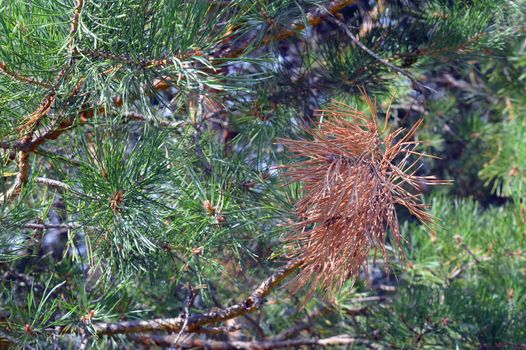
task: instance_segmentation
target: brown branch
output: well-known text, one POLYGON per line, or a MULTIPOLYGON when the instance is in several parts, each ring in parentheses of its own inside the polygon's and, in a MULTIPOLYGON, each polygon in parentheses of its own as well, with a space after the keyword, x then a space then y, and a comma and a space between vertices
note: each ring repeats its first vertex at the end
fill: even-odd
POLYGON ((68 43, 68 51, 71 57, 73 56, 75 49, 75 37, 78 31, 78 29, 80 21, 80 15, 82 11, 84 4, 84 0, 77 0, 77 3, 75 9, 74 7, 73 15, 70 28, 68 43))
POLYGON ((84 0, 77 0, 77 4, 73 12, 73 16, 71 22, 71 28, 69 34, 67 46, 68 50, 69 59, 67 63, 60 71, 56 77, 54 82, 50 88, 50 92, 46 96, 37 110, 24 118, 26 122, 16 130, 22 131, 34 125, 48 114, 48 113, 56 99, 56 90, 65 76, 68 69, 72 62, 75 49, 75 37, 78 30, 80 19, 80 14, 84 4, 84 0))
MULTIPOLYGON (((201 314, 192 315, 188 318, 187 327, 188 332, 207 324, 220 322, 250 313, 258 309, 263 305, 265 297, 278 285, 286 278, 301 266, 302 261, 298 260, 290 261, 263 282, 251 293, 249 297, 238 303, 226 308, 201 314)), ((185 321, 181 316, 174 318, 164 318, 148 320, 141 320, 125 321, 113 323, 97 323, 92 326, 98 335, 113 335, 117 334, 168 331, 175 332, 181 330, 185 321)))
POLYGON ((172 342, 172 346, 176 347, 182 335, 187 329, 190 315, 190 309, 193 305, 196 297, 197 295, 197 291, 193 289, 189 284, 188 286, 189 293, 186 305, 184 309, 184 320, 183 325, 175 338, 173 344, 172 342))
POLYGON ((172 121, 163 119, 151 118, 139 113, 135 112, 128 112, 123 114, 126 119, 141 121, 155 125, 163 126, 169 128, 177 128, 183 126, 188 122, 186 121, 172 121))
POLYGON ((14 80, 32 85, 34 85, 45 88, 49 89, 53 86, 52 85, 45 82, 40 81, 34 78, 25 76, 19 73, 13 71, 9 69, 5 63, 0 61, 0 73, 1 73, 10 78, 14 80))
MULTIPOLYGON (((75 126, 85 123, 94 116, 96 112, 101 115, 107 113, 105 107, 93 107, 81 112, 76 116, 72 115, 63 120, 58 126, 42 134, 29 142, 23 142, 19 140, 12 142, 7 142, 5 141, 0 143, 0 148, 5 149, 14 149, 30 153, 35 152, 39 146, 40 146, 51 140, 56 140, 61 135, 75 126)), ((172 121, 149 118, 141 114, 134 112, 128 112, 123 115, 128 119, 146 122, 152 124, 157 124, 169 128, 177 128, 183 126, 188 122, 184 121, 172 121)), ((123 104, 116 99, 114 102, 114 107, 119 107, 123 104)))
POLYGON ((52 229, 76 229, 80 227, 82 226, 76 223, 71 223, 51 224, 44 224, 32 223, 28 223, 23 225, 24 228, 31 229, 39 230, 52 229))
POLYGON ((15 191, 14 195, 17 196, 20 192, 23 185, 27 184, 30 172, 30 164, 29 159, 30 155, 26 152, 19 152, 18 168, 19 170, 16 178, 15 191))
MULTIPOLYGON (((12 200, 17 197, 20 193, 22 188, 28 181, 30 173, 30 168, 29 157, 30 153, 25 151, 19 151, 19 157, 18 166, 19 170, 14 184, 11 188, 6 195, 8 201, 12 200)), ((53 187, 60 188, 66 191, 72 189, 69 185, 60 181, 41 177, 37 177, 34 181, 36 183, 42 184, 53 187)), ((0 204, 3 204, 3 199, 0 197, 0 204)))
POLYGON ((17 129, 17 131, 22 131, 33 125, 42 119, 50 110, 56 98, 56 94, 53 90, 52 92, 48 93, 36 111, 30 114, 23 119, 27 120, 24 124, 17 129))
POLYGON ((47 132, 37 137, 29 143, 25 144, 16 143, 13 145, 14 147, 27 152, 33 152, 41 145, 50 140, 55 140, 62 134, 71 128, 79 124, 75 124, 76 120, 80 121, 80 124, 84 123, 93 117, 96 113, 101 114, 106 113, 106 107, 95 107, 90 109, 80 112, 77 117, 72 115, 68 117, 60 123, 58 127, 47 132))
POLYGON ((436 92, 436 91, 422 83, 416 78, 411 74, 405 70, 393 64, 387 60, 381 57, 362 43, 349 29, 345 23, 341 21, 334 17, 330 17, 329 20, 339 26, 350 39, 359 47, 365 52, 369 55, 374 58, 381 63, 394 71, 408 78, 412 82, 416 85, 420 86, 431 91, 436 92))
MULTIPOLYGON (((29 143, 25 143, 18 141, 12 143, 6 142, 1 142, 0 147, 4 149, 16 149, 28 152, 34 152, 40 146, 50 140, 54 140, 74 125, 75 118, 71 116, 64 121, 55 129, 47 132, 29 143)), ((290 28, 278 33, 272 35, 270 34, 260 43, 260 47, 266 45, 273 41, 287 39, 298 33, 305 28, 304 22, 295 22, 291 24, 290 28)), ((220 50, 216 53, 215 58, 222 59, 236 57, 240 56, 248 46, 248 43, 241 44, 241 46, 231 46, 230 38, 224 41, 226 49, 220 50)), ((84 0, 79 0, 74 11, 70 33, 70 37, 68 46, 71 50, 72 57, 78 52, 72 43, 80 22, 80 14, 84 4, 84 0)), ((346 7, 357 2, 357 0, 341 0, 331 2, 327 7, 326 11, 333 15, 337 13, 346 7)), ((320 25, 327 16, 327 12, 323 13, 319 9, 307 14, 307 23, 314 27, 320 25)), ((154 82, 154 90, 161 91, 171 87, 171 79, 167 76, 154 82)), ((31 122, 25 122, 28 126, 33 124, 44 116, 49 110, 44 112, 39 108, 39 113, 34 113, 30 115, 31 122)), ((105 109, 102 107, 95 107, 81 112, 81 118, 88 119, 92 116, 97 109, 105 109)), ((122 106, 122 101, 117 97, 114 101, 114 105, 118 107, 122 106)), ((59 81, 65 74, 66 70, 64 67, 57 77, 59 81)), ((152 60, 149 64, 158 64, 165 63, 158 60, 152 60)), ((118 56, 112 55, 111 58, 119 58, 118 56)))
MULTIPOLYGON (((269 349, 290 348, 298 348, 304 346, 320 346, 324 347, 329 346, 354 345, 364 345, 371 348, 380 348, 379 346, 366 340, 352 337, 345 335, 340 335, 321 339, 303 339, 281 340, 240 341, 224 341, 197 339, 189 339, 179 344, 177 348, 188 349, 197 349, 226 350, 238 349, 257 350, 269 349)), ((133 334, 132 339, 144 345, 153 345, 165 347, 173 345, 174 335, 149 335, 141 334, 137 335, 133 334)))
MULTIPOLYGON (((306 19, 307 24, 313 27, 320 26, 328 15, 335 15, 346 7, 358 2, 358 0, 339 0, 330 2, 324 11, 317 9, 307 14, 306 19)), ((268 45, 272 42, 283 40, 290 38, 306 28, 304 21, 297 21, 292 23, 289 27, 282 30, 274 34, 269 34, 263 39, 259 45, 259 47, 268 45)), ((228 46, 220 52, 219 57, 222 58, 231 58, 240 56, 249 46, 249 42, 245 42, 237 46, 228 46)), ((226 40, 226 44, 230 44, 230 38, 226 40)))
MULTIPOLYGON (((28 152, 20 151, 18 154, 18 172, 13 185, 6 193, 5 197, 0 198, 0 206, 6 201, 10 201, 18 197, 21 192, 23 186, 28 182, 30 171, 30 163, 29 159, 30 155, 28 152)), ((27 135, 22 141, 24 143, 28 142, 31 138, 31 135, 27 135)))
POLYGON ((35 183, 43 184, 48 186, 62 189, 66 191, 70 190, 71 188, 69 185, 63 182, 56 180, 46 178, 42 177, 38 177, 34 179, 35 183))

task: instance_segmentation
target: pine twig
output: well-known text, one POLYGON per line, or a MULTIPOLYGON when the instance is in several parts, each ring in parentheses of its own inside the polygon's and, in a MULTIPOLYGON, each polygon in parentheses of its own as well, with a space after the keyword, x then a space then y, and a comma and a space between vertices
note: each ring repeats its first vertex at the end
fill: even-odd
MULTIPOLYGON (((266 296, 285 279, 300 267, 303 261, 299 260, 291 260, 286 265, 279 269, 264 281, 251 293, 249 297, 238 303, 226 308, 201 314, 190 315, 187 324, 187 332, 191 332, 206 324, 221 322, 226 320, 245 315, 259 309, 263 304, 266 296)), ((125 321, 113 323, 96 323, 92 326, 97 335, 110 335, 130 333, 138 333, 168 331, 176 332, 181 330, 185 322, 184 318, 177 317, 175 318, 166 318, 146 320, 139 320, 125 321)), ((67 331, 75 331, 73 329, 67 331)))
POLYGON ((71 188, 72 187, 65 183, 60 181, 42 177, 39 177, 35 178, 35 183, 42 184, 52 187, 59 188, 64 190, 67 191, 71 189, 71 188))
POLYGON ((394 71, 408 78, 413 83, 430 91, 435 92, 435 90, 422 83, 410 73, 403 69, 393 64, 387 60, 381 57, 362 43, 349 29, 345 24, 345 23, 333 16, 328 19, 342 29, 347 36, 359 47, 365 52, 369 55, 374 58, 381 63, 394 71))
POLYGON ((77 3, 73 11, 73 15, 72 17, 69 35, 68 44, 68 51, 70 55, 70 61, 73 57, 73 55, 75 51, 75 37, 78 31, 79 26, 80 22, 80 17, 82 10, 84 6, 84 0, 77 0, 77 3))
MULTIPOLYGON (((349 6, 358 2, 358 0, 337 0, 331 2, 326 6, 325 11, 318 9, 308 13, 306 16, 306 21, 308 25, 315 27, 320 25, 328 15, 334 15, 349 6)), ((270 43, 288 39, 294 36, 299 32, 306 28, 305 21, 295 21, 286 28, 276 33, 267 35, 256 48, 270 44, 270 43)), ((231 44, 229 38, 222 49, 216 56, 222 58, 231 58, 240 56, 249 46, 251 42, 244 42, 236 46, 231 44)))
POLYGON ((188 325, 188 323, 190 316, 190 309, 193 305, 194 302, 197 295, 197 293, 189 284, 188 287, 189 293, 186 305, 184 309, 184 322, 179 332, 175 338, 173 343, 172 346, 176 347, 182 335, 186 330, 188 325))
MULTIPOLYGON (((221 350, 244 349, 250 350, 255 349, 261 350, 266 349, 295 348, 299 348, 304 346, 308 346, 312 347, 317 346, 323 347, 330 346, 341 346, 364 345, 375 350, 381 348, 379 345, 363 339, 356 338, 346 335, 333 336, 333 337, 318 339, 303 339, 281 340, 231 341, 205 340, 203 339, 189 339, 179 345, 179 348, 186 349, 200 349, 221 350)), ((171 346, 174 335, 148 335, 142 334, 140 335, 134 335, 133 339, 142 344, 147 345, 154 345, 164 347, 171 346)))
POLYGON ((6 63, 0 61, 0 73, 1 73, 10 78, 14 80, 32 85, 35 85, 44 88, 49 89, 53 86, 52 85, 45 82, 43 82, 31 77, 25 76, 17 72, 15 72, 9 69, 6 63))
POLYGON ((8 346, 13 345, 20 348, 21 348, 25 350, 36 350, 35 348, 29 345, 24 345, 19 342, 16 338, 12 337, 9 335, 0 330, 0 348, 2 345, 2 341, 5 341, 7 344, 7 349, 11 348, 8 346))
MULTIPOLYGON (((49 131, 29 143, 24 143, 17 141, 12 143, 6 142, 1 142, 0 147, 4 149, 12 149, 23 150, 27 152, 33 152, 41 145, 50 140, 54 140, 75 125, 74 123, 75 117, 73 116, 65 120, 55 129, 49 131)), ((222 49, 218 50, 213 56, 221 60, 222 63, 225 58, 232 58, 240 56, 247 47, 246 43, 239 46, 232 46, 230 40, 226 40, 222 49)), ((290 25, 290 29, 286 29, 282 32, 272 35, 267 36, 261 43, 262 46, 266 45, 273 41, 282 40, 289 38, 297 34, 298 31, 305 29, 303 22, 295 22, 290 25)), ((84 4, 84 0, 79 0, 75 9, 70 32, 70 40, 74 39, 80 20, 80 14, 84 4)), ((329 14, 334 15, 346 7, 351 5, 357 2, 357 0, 339 0, 331 2, 327 7, 329 14)), ((307 22, 311 27, 319 26, 324 20, 327 15, 318 9, 308 14, 307 15, 307 22)), ((171 87, 170 78, 164 78, 154 82, 155 90, 160 91, 165 90, 171 87)), ((80 113, 81 119, 88 119, 93 116, 98 107, 94 107, 80 113)), ((72 59, 78 51, 75 47, 72 47, 72 59)), ((61 80, 65 72, 65 68, 58 74, 61 80)), ((122 106, 122 101, 114 103, 118 107, 122 106)), ((45 113, 39 113, 37 118, 42 118, 45 113)), ((33 121, 28 125, 34 125, 33 121)), ((52 84, 49 88, 53 88, 52 84)))
POLYGON ((162 119, 157 119, 151 118, 139 113, 135 112, 126 112, 128 113, 124 113, 124 117, 131 120, 135 120, 144 122, 165 127, 174 129, 183 126, 188 122, 184 121, 173 121, 162 119))
POLYGON ((51 224, 44 224, 32 223, 28 223, 23 225, 24 228, 29 229, 41 230, 50 229, 76 229, 81 227, 82 226, 76 223, 71 223, 51 224))
POLYGON ((44 98, 41 104, 37 110, 24 118, 26 122, 16 130, 22 131, 34 125, 47 115, 56 100, 56 91, 67 72, 73 61, 73 54, 75 50, 75 37, 78 31, 80 20, 80 14, 84 5, 84 0, 77 0, 77 3, 73 11, 73 16, 71 20, 71 28, 69 34, 67 45, 69 58, 68 62, 64 65, 57 75, 54 82, 50 87, 49 92, 44 98))
MULTIPOLYGON (((18 151, 18 172, 13 185, 7 192, 5 196, 0 198, 0 206, 4 204, 4 200, 8 202, 16 198, 20 195, 22 188, 28 181, 30 173, 30 163, 29 159, 30 155, 28 152, 22 151, 18 151)), ((27 135, 21 142, 25 143, 29 142, 31 138, 31 135, 27 135)))

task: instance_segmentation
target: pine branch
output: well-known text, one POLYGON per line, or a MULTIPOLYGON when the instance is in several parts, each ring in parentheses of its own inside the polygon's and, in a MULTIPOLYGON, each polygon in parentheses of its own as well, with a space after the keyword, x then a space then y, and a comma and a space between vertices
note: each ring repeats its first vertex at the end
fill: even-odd
POLYGON ((339 20, 334 17, 330 17, 329 20, 340 27, 349 38, 359 47, 365 52, 369 55, 374 58, 382 64, 388 67, 394 71, 406 77, 412 81, 415 85, 420 86, 430 91, 435 92, 435 90, 429 87, 422 83, 410 73, 403 69, 393 64, 387 60, 379 56, 373 51, 363 44, 349 29, 343 22, 339 20))
POLYGON ((151 118, 139 113, 135 112, 126 112, 128 113, 124 113, 124 117, 131 120, 142 121, 150 124, 157 125, 173 129, 178 128, 185 125, 188 122, 184 121, 172 121, 163 119, 151 118))
MULTIPOLYGON (((321 25, 327 17, 327 14, 334 15, 349 6, 358 2, 358 0, 340 0, 336 1, 333 1, 326 6, 325 9, 316 9, 306 14, 306 20, 308 24, 313 27, 321 25)), ((276 33, 267 35, 256 48, 262 47, 274 42, 291 38, 301 31, 305 29, 305 23, 302 21, 293 22, 289 27, 276 33)), ((239 57, 249 46, 250 42, 244 42, 237 46, 230 45, 230 43, 226 44, 215 57, 222 58, 230 58, 239 57)))
MULTIPOLYGON (((18 154, 18 172, 13 185, 6 194, 5 197, 0 198, 0 206, 3 205, 4 201, 8 202, 13 200, 18 197, 21 192, 23 186, 27 184, 30 174, 30 170, 29 153, 21 150, 18 154)), ((31 135, 23 137, 25 138, 21 142, 25 143, 31 140, 31 135)))
MULTIPOLYGON (((16 149, 28 152, 34 152, 37 147, 45 143, 49 140, 54 140, 70 128, 74 126, 75 117, 70 117, 65 120, 55 129, 50 130, 29 143, 17 141, 13 143, 5 142, 0 142, 0 147, 4 149, 16 149)), ((34 124, 48 113, 56 97, 53 92, 56 88, 61 79, 65 76, 66 70, 66 65, 58 75, 53 85, 51 85, 51 92, 44 98, 43 102, 37 111, 25 118, 29 120, 18 130, 22 130, 34 124)), ((342 0, 338 1, 334 1, 328 5, 324 11, 319 9, 307 14, 307 22, 313 27, 321 24, 327 16, 327 12, 332 15, 337 13, 346 7, 357 2, 357 0, 342 0)), ((223 49, 212 55, 212 59, 220 59, 219 63, 223 63, 225 58, 233 58, 240 57, 248 46, 248 43, 238 46, 231 46, 230 40, 226 40, 223 49)), ((268 36, 261 42, 261 46, 267 45, 273 41, 286 39, 296 35, 298 31, 305 29, 303 22, 295 22, 291 24, 290 28, 278 33, 268 36)), ((77 48, 73 46, 73 39, 78 29, 80 18, 80 14, 84 4, 84 0, 79 0, 75 9, 70 32, 70 37, 68 46, 71 50, 71 57, 74 58, 74 54, 79 52, 77 48)), ((170 77, 164 77, 154 82, 153 86, 156 91, 164 91, 172 86, 170 77)), ((90 119, 97 109, 100 115, 106 113, 105 107, 92 107, 80 113, 81 120, 90 119)), ((122 57, 108 53, 104 53, 93 51, 92 55, 105 59, 109 58, 116 59, 126 59, 122 57)), ((167 63, 163 60, 149 60, 147 65, 157 65, 167 63)), ((123 103, 121 99, 117 97, 113 99, 115 107, 121 107, 123 103)), ((75 90, 78 91, 82 83, 82 78, 75 90)), ((175 123, 168 126, 176 127, 175 123)), ((139 117, 133 114, 129 117, 139 117)), ((70 98, 75 97, 71 93, 70 98)))
POLYGON ((71 223, 51 224, 50 224, 28 223, 23 225, 23 227, 29 229, 41 230, 50 229, 76 229, 81 227, 82 226, 76 223, 71 223))
POLYGON ((80 17, 82 10, 84 6, 84 0, 77 0, 77 4, 73 11, 68 42, 68 52, 70 56, 70 61, 72 60, 75 49, 75 41, 76 43, 75 37, 78 31, 80 21, 80 17))
POLYGON ((54 82, 50 88, 48 93, 37 110, 23 119, 27 120, 22 126, 18 128, 18 131, 22 131, 34 125, 48 114, 57 97, 56 91, 62 81, 66 76, 67 72, 73 61, 73 56, 75 49, 75 37, 78 30, 80 19, 80 14, 84 5, 84 0, 77 0, 77 4, 73 12, 73 16, 71 20, 71 27, 67 45, 69 58, 67 64, 64 65, 56 77, 54 82))
MULTIPOLYGON (((301 266, 302 261, 298 260, 290 261, 263 282, 251 293, 249 297, 238 303, 226 308, 201 314, 189 315, 187 322, 187 332, 192 332, 202 326, 207 324, 220 322, 245 315, 259 309, 264 303, 265 297, 269 295, 272 290, 301 266)), ((180 331, 185 323, 185 317, 177 317, 175 318, 164 318, 148 320, 141 320, 125 321, 113 323, 95 323, 92 327, 97 335, 110 335, 130 333, 156 332, 165 331, 175 332, 180 331)), ((62 332, 70 332, 75 331, 75 329, 64 328, 62 332)))
MULTIPOLYGON (((356 345, 363 345, 373 349, 379 349, 382 347, 367 340, 352 337, 347 335, 338 335, 333 337, 318 339, 303 339, 281 340, 267 340, 245 341, 226 341, 195 339, 188 339, 178 345, 178 348, 187 349, 195 348, 202 349, 221 350, 244 349, 248 350, 255 349, 261 350, 266 349, 293 348, 298 348, 304 346, 319 346, 323 347, 330 346, 340 346, 345 345, 349 346, 356 345)), ((173 345, 174 335, 156 335, 134 334, 130 338, 144 345, 169 346, 173 345)))
POLYGON ((60 181, 46 178, 42 177, 39 177, 35 178, 35 183, 43 184, 49 186, 59 188, 64 190, 67 191, 71 189, 71 187, 67 184, 60 181))
POLYGON ((188 300, 184 309, 184 320, 183 325, 180 330, 173 342, 173 346, 177 346, 178 342, 179 342, 180 338, 187 328, 190 314, 190 308, 193 306, 197 293, 191 286, 188 286, 189 292, 188 300))
POLYGON ((49 89, 53 86, 52 85, 45 82, 40 81, 35 78, 25 76, 17 72, 10 70, 5 63, 0 61, 0 73, 1 73, 10 78, 16 81, 26 83, 32 85, 34 85, 48 89, 49 89))

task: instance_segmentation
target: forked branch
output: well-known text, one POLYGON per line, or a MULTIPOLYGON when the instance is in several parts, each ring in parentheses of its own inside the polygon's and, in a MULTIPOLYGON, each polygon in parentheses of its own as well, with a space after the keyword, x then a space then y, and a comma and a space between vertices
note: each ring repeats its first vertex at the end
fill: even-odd
MULTIPOLYGON (((258 286, 247 298, 240 302, 229 307, 215 311, 206 312, 208 313, 189 315, 186 326, 186 332, 190 333, 203 325, 225 321, 236 317, 245 315, 259 309, 264 303, 265 297, 269 295, 274 288, 301 266, 302 260, 291 260, 284 266, 279 269, 258 286)), ((164 318, 148 320, 141 320, 125 321, 113 323, 95 323, 93 327, 97 335, 110 335, 130 333, 138 333, 168 331, 172 332, 176 332, 180 331, 185 323, 185 317, 178 317, 174 318, 164 318)))

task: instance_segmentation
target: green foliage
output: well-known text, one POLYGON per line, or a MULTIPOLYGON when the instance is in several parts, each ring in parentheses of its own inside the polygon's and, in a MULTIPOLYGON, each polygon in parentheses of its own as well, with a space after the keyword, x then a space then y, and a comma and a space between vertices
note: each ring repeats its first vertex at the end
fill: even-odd
POLYGON ((523 116, 515 116, 511 115, 507 120, 503 120, 501 125, 489 125, 482 137, 489 144, 488 156, 492 158, 486 163, 480 173, 481 178, 485 179, 487 184, 492 183, 492 189, 498 196, 514 197, 512 196, 523 197, 526 193, 526 146, 523 141, 526 136, 526 122, 523 116))
MULTIPOLYGON (((78 348, 85 339, 91 348, 137 348, 137 339, 123 334, 97 335, 97 323, 173 317, 211 312, 244 300, 264 280, 288 259, 291 224, 297 220, 295 206, 302 194, 302 183, 286 183, 280 167, 291 161, 279 138, 301 139, 317 121, 313 114, 333 98, 365 110, 360 88, 377 97, 381 111, 391 110, 387 126, 410 128, 423 117, 423 130, 413 137, 440 159, 427 158, 415 166, 416 175, 430 175, 453 180, 453 185, 423 190, 436 222, 419 226, 407 212, 398 211, 404 238, 399 255, 393 242, 387 242, 388 262, 373 254, 359 281, 349 281, 331 301, 320 293, 306 303, 302 292, 291 294, 287 285, 275 287, 252 315, 205 325, 240 329, 238 333, 193 335, 197 339, 262 341, 330 337, 341 334, 365 341, 351 346, 396 349, 460 349, 517 348, 526 344, 526 293, 524 285, 526 260, 526 153, 524 25, 525 1, 484 0, 464 1, 426 0, 358 1, 290 0, 268 1, 96 0, 0 1, 0 348, 78 348), (345 24, 374 55, 359 46, 333 22, 332 15, 345 24), (193 304, 189 305, 189 285, 199 292, 193 304), (385 61, 407 73, 400 76, 385 61)), ((196 327, 188 332, 222 331, 196 327)))
POLYGON ((148 262, 156 250, 157 243, 162 235, 164 227, 163 218, 171 210, 169 202, 161 202, 161 198, 170 198, 173 188, 163 145, 164 137, 158 132, 147 130, 136 140, 132 139, 133 135, 127 135, 120 130, 105 131, 101 129, 94 129, 90 139, 80 136, 80 152, 77 160, 80 164, 78 171, 75 175, 76 183, 66 199, 66 204, 80 214, 79 220, 87 227, 87 246, 91 248, 88 259, 92 261, 94 256, 105 256, 112 265, 115 261, 116 266, 112 273, 127 273, 130 267, 137 269, 146 269, 148 262))

